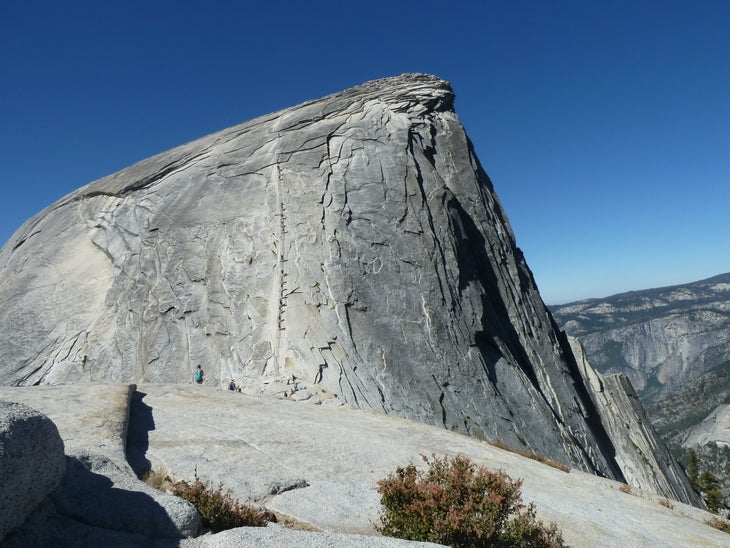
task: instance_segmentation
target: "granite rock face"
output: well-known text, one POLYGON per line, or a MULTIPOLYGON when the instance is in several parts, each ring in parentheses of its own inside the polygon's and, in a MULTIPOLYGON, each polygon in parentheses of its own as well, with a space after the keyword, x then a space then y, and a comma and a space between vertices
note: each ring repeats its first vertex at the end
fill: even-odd
POLYGON ((622 479, 611 442, 568 347, 542 301, 503 210, 453 108, 454 96, 448 82, 422 74, 375 81, 239 125, 161 154, 77 190, 25 223, 0 252, 0 326, 7 335, 0 343, 3 384, 18 385, 102 382, 188 383, 197 364, 206 371, 206 383, 222 387, 232 377, 250 393, 293 375, 319 396, 354 407, 393 414, 530 449, 584 470, 622 479))
POLYGON ((66 468, 63 442, 55 425, 45 416, 23 404, 0 401, 0 542, 8 532, 22 524, 26 519, 60 483, 66 468))
POLYGON ((593 369, 586 358, 585 351, 579 341, 572 337, 568 337, 571 347, 588 386, 590 395, 599 411, 602 423, 609 434, 617 450, 616 457, 627 483, 650 492, 661 493, 676 500, 686 501, 697 506, 703 506, 701 499, 692 487, 685 473, 655 431, 628 378, 619 374, 605 376, 593 369))
POLYGON ((644 402, 653 403, 681 388, 691 379, 730 360, 730 274, 723 274, 708 279, 683 285, 639 291, 552 307, 556 320, 569 334, 579 337, 594 367, 605 373, 621 373, 627 376, 638 391, 644 402))
MULTIPOLYGON (((35 409, 53 431, 60 446, 60 452, 44 451, 43 445, 22 430, 14 438, 25 440, 27 453, 20 463, 11 459, 14 468, 8 475, 13 478, 29 475, 22 466, 30 467, 31 481, 42 487, 44 469, 57 461, 60 454, 61 473, 51 489, 44 492, 46 499, 21 527, 4 539, 3 546, 116 545, 139 545, 146 539, 176 539, 195 536, 201 528, 201 519, 196 509, 184 500, 151 488, 135 475, 125 456, 129 423, 129 402, 135 389, 134 385, 75 384, 62 386, 8 387, 0 386, 0 400, 13 401, 16 406, 35 409)), ((0 464, 8 463, 0 450, 0 464)), ((3 497, 0 503, 14 500, 3 497)), ((0 408, 0 422, 5 415, 0 408)))

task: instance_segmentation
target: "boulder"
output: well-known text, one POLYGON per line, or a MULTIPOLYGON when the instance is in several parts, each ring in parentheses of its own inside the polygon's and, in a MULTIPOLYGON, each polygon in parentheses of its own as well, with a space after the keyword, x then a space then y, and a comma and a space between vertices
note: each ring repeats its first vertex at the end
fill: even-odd
POLYGON ((63 442, 55 425, 50 419, 25 405, 12 402, 0 401, 0 542, 9 531, 20 526, 34 509, 59 485, 66 469, 63 442))
POLYGON ((197 535, 201 526, 201 518, 194 506, 187 501, 152 488, 112 462, 106 456, 87 454, 68 458, 67 473, 59 488, 52 496, 58 513, 97 528, 136 534, 151 538, 183 538, 197 535))
MULTIPOLYGON (((178 498, 153 489, 137 478, 124 457, 129 416, 129 402, 135 386, 118 385, 80 384, 63 386, 0 387, 0 398, 17 402, 12 405, 27 409, 26 404, 39 408, 54 421, 43 418, 51 426, 60 445, 60 459, 63 478, 58 477, 49 499, 52 503, 5 541, 17 546, 32 545, 56 545, 74 537, 88 538, 90 545, 109 545, 105 539, 117 538, 116 544, 125 544, 121 538, 182 538, 196 535, 200 527, 200 516, 192 505, 178 498), (68 455, 63 457, 64 444, 68 455)), ((43 470, 43 452, 37 450, 32 437, 22 435, 27 440, 36 459, 28 459, 29 466, 43 470)))

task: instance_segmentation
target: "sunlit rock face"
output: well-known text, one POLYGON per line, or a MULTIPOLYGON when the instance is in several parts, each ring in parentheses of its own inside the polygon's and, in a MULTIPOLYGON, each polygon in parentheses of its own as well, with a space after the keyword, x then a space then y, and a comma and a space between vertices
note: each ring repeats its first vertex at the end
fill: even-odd
POLYGON ((629 378, 645 403, 653 404, 684 387, 694 378, 730 361, 730 274, 722 274, 708 279, 676 286, 635 291, 599 299, 593 299, 551 307, 556 320, 569 334, 579 337, 593 366, 604 373, 622 373, 629 378))
POLYGON ((54 423, 45 416, 25 405, 0 399, 0 544, 8 532, 21 525, 26 519, 61 482, 66 468, 64 453, 64 444, 54 423))
POLYGON ((407 75, 372 82, 245 123, 160 154, 75 191, 25 223, 0 252, 0 351, 1 383, 11 385, 111 382, 188 383, 198 363, 206 372, 206 384, 222 385, 233 378, 250 393, 290 376, 345 405, 390 413, 530 449, 586 470, 621 479, 612 443, 601 424, 570 351, 543 304, 501 206, 453 108, 454 96, 448 83, 429 75, 407 75))

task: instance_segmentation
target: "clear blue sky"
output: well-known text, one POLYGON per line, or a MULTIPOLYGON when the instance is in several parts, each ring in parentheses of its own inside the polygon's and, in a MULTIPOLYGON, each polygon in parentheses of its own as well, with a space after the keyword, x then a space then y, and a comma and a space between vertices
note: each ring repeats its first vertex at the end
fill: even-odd
POLYGON ((26 219, 74 189, 156 153, 257 116, 374 79, 409 72, 432 73, 451 81, 457 95, 456 109, 503 204, 545 300, 548 304, 697 280, 730 270, 730 1, 584 1, 318 1, 78 1, 0 0, 0 164, 3 168, 0 207, 0 241, 5 242, 26 219))

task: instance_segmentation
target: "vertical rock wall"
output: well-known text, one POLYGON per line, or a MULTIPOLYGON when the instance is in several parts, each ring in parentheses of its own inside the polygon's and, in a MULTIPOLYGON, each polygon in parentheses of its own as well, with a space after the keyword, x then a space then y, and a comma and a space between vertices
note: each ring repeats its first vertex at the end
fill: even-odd
POLYGON ((616 449, 616 459, 628 484, 652 492, 663 494, 677 500, 685 501, 697 506, 703 506, 701 499, 692 487, 685 473, 656 433, 649 420, 628 378, 619 374, 604 376, 592 368, 587 359, 581 343, 573 337, 567 337, 592 398, 599 412, 603 424, 610 436, 616 449))

